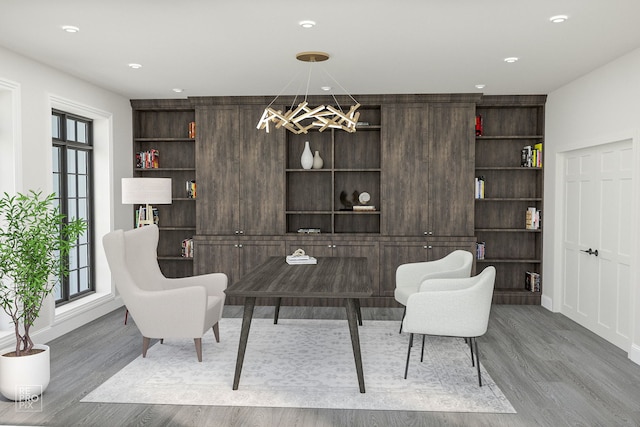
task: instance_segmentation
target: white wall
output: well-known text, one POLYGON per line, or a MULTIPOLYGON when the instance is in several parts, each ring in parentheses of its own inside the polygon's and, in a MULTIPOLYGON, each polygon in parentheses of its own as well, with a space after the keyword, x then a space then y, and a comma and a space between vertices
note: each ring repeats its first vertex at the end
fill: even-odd
MULTIPOLYGON (((128 99, 65 74, 0 47, 0 112, 4 115, 0 121, 0 168, 2 168, 0 189, 10 191, 42 190, 45 194, 52 192, 51 108, 56 108, 94 119, 94 166, 96 203, 94 207, 96 228, 96 250, 94 263, 97 292, 92 296, 56 309, 52 299, 48 300, 32 334, 36 342, 46 342, 115 309, 122 304, 115 294, 101 244, 101 236, 115 228, 131 228, 131 208, 120 203, 120 186, 111 184, 120 181, 120 177, 132 175, 132 132, 131 109, 128 99)), ((9 333, 0 332, 0 348, 13 345, 14 337, 9 333)))
MULTIPOLYGON (((546 108, 545 145, 545 218, 544 239, 543 306, 560 312, 562 292, 561 277, 562 259, 561 212, 562 182, 560 158, 562 152, 623 140, 632 140, 635 166, 633 175, 634 187, 633 207, 636 218, 640 210, 640 48, 564 86, 548 95, 546 108)), ((632 298, 632 318, 630 322, 634 327, 629 357, 640 365, 640 287, 638 269, 640 257, 640 227, 635 223, 630 225, 629 232, 633 233, 635 245, 632 255, 631 282, 634 288, 632 298)))

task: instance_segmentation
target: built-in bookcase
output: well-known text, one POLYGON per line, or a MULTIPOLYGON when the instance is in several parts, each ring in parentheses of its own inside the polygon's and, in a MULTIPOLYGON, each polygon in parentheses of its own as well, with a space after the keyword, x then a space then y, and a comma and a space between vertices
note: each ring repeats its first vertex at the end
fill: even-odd
POLYGON ((381 156, 380 133, 380 107, 361 107, 360 123, 355 133, 348 133, 341 130, 311 131, 307 134, 287 133, 286 186, 286 207, 287 233, 297 233, 301 229, 319 229, 321 233, 339 234, 346 233, 380 234, 381 201, 380 194, 381 156), (309 141, 312 153, 318 152, 324 163, 322 169, 302 169, 300 158, 305 146, 305 141, 309 141), (357 211, 345 209, 341 195, 344 191, 347 202, 359 205, 357 194, 364 192, 369 193, 371 198, 367 205, 376 207, 374 211, 357 211))
POLYGON ((189 125, 195 121, 195 111, 187 100, 132 100, 133 116, 134 177, 159 177, 172 179, 172 205, 158 205, 160 234, 158 248, 158 258, 161 270, 168 277, 184 277, 193 275, 193 259, 182 255, 182 241, 191 238, 195 235, 196 213, 196 200, 187 194, 186 183, 195 180, 195 139, 189 131, 189 125), (158 168, 136 168, 135 154, 142 151, 148 151, 153 149, 159 152, 158 168))
POLYGON ((526 229, 526 214, 528 209, 533 207, 537 211, 543 212, 543 167, 521 167, 522 148, 541 143, 544 151, 544 110, 545 96, 485 96, 476 108, 476 114, 482 116, 482 134, 476 136, 475 165, 476 176, 484 179, 484 198, 475 198, 475 230, 477 241, 485 244, 485 258, 476 260, 480 271, 485 265, 494 265, 497 271, 494 296, 494 303, 540 304, 541 291, 533 292, 525 288, 527 271, 542 274, 542 227, 535 229, 526 229))

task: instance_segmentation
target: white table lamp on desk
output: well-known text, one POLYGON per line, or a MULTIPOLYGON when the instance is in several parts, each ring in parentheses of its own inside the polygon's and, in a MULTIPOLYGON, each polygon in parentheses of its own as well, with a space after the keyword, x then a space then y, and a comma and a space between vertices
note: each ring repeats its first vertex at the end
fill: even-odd
POLYGON ((153 208, 152 204, 172 204, 172 193, 171 178, 122 178, 122 204, 146 204, 146 208, 140 211, 137 227, 141 227, 147 225, 154 224, 153 208))

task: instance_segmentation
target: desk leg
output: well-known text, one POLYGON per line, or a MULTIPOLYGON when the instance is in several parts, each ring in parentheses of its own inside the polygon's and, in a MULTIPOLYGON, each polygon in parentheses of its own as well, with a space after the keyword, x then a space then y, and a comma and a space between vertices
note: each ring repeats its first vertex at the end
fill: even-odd
POLYGON ((243 318, 240 337, 233 385, 233 390, 237 390, 238 388, 240 377, 244 359, 246 347, 255 304, 256 297, 245 297, 243 318))
POLYGON ((281 305, 281 299, 280 296, 277 300, 274 313, 274 324, 276 324, 278 323, 280 307, 281 305))
POLYGON ((358 305, 356 299, 348 298, 345 301, 346 312, 351 338, 355 362, 359 385, 360 392, 365 393, 364 375, 363 370, 359 337, 358 329, 357 310, 358 305))

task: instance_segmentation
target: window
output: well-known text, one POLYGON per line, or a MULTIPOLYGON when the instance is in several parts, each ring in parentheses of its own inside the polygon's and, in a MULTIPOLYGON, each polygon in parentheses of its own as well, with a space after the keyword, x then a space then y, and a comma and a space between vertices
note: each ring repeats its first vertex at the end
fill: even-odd
POLYGON ((61 278, 54 292, 56 307, 95 291, 94 278, 92 266, 93 250, 92 191, 92 120, 59 111, 53 110, 52 115, 53 183, 56 196, 56 203, 67 219, 77 218, 84 219, 87 224, 87 230, 79 239, 68 255, 69 276, 61 278))

